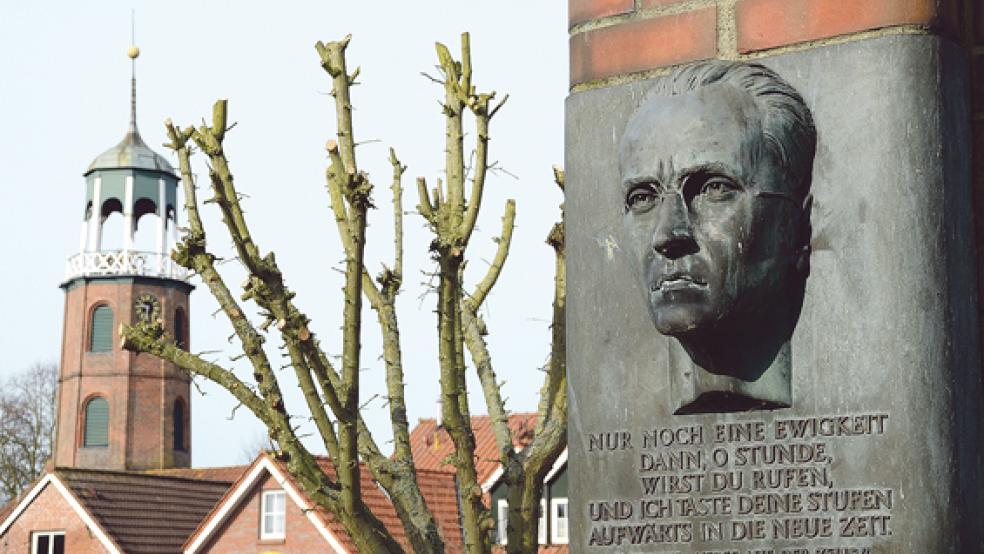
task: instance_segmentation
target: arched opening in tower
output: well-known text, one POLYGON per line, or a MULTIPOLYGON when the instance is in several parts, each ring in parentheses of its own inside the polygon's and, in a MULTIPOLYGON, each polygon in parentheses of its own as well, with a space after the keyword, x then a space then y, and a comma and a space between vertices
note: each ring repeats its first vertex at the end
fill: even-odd
POLYGON ((160 218, 157 213, 157 207, 155 202, 147 198, 139 198, 134 206, 134 224, 135 230, 133 242, 133 249, 142 252, 156 252, 158 243, 158 231, 160 224, 160 218))
POLYGON ((100 240, 97 246, 97 250, 104 251, 113 251, 122 249, 124 242, 124 233, 125 227, 123 215, 123 206, 121 200, 114 198, 109 198, 102 204, 101 211, 102 223, 101 227, 100 240))

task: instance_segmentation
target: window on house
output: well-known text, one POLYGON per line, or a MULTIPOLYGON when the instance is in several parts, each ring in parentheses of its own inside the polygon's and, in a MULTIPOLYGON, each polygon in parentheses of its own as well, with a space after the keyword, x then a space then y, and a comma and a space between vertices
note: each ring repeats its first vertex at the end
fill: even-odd
POLYGON ((89 400, 85 406, 84 422, 83 443, 83 447, 105 447, 109 445, 108 429, 109 421, 109 406, 106 399, 98 396, 89 400))
POLYGON ((568 522, 569 518, 568 503, 568 498, 556 498, 551 500, 551 512, 553 523, 551 530, 551 542, 555 544, 568 544, 568 522))
POLYGON ((508 509, 508 502, 504 499, 499 499, 497 505, 497 540, 498 544, 507 544, 508 509))
POLYGON ((173 449, 182 452, 187 450, 185 435, 185 407, 182 399, 177 399, 174 404, 173 413, 173 423, 174 427, 173 438, 173 449))
MULTIPOLYGON (((496 539, 498 544, 507 544, 508 512, 508 502, 504 499, 499 499, 497 505, 497 535, 496 539)), ((539 544, 547 544, 547 520, 546 499, 541 498, 537 527, 537 539, 539 544)))
POLYGON ((94 352, 108 352, 112 351, 112 341, 113 313, 111 308, 106 305, 100 305, 93 310, 91 318, 89 351, 94 352))
POLYGON ((32 534, 32 545, 31 554, 65 554, 65 539, 64 532, 38 532, 32 534))
POLYGON ((285 493, 282 489, 277 491, 263 491, 261 498, 261 520, 260 539, 281 539, 285 538, 285 524, 286 514, 285 493))

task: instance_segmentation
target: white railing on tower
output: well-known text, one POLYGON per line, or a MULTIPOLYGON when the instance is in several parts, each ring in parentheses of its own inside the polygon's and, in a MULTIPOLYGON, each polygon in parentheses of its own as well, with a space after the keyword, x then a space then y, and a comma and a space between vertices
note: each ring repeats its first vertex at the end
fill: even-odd
POLYGON ((187 280, 190 276, 190 272, 176 263, 166 254, 128 250, 100 252, 85 252, 74 255, 67 260, 66 267, 66 280, 78 277, 91 276, 142 276, 182 280, 187 280))

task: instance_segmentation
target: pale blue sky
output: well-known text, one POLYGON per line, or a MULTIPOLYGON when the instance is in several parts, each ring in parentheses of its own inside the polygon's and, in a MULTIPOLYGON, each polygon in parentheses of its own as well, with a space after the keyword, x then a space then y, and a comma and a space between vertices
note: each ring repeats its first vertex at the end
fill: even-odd
MULTIPOLYGON (((230 119, 239 123, 227 138, 227 151, 240 190, 247 195, 247 216, 262 251, 272 250, 329 353, 340 351, 340 275, 331 269, 342 259, 324 188, 325 142, 335 132, 329 85, 312 44, 353 33, 348 62, 363 69, 354 96, 357 140, 380 140, 360 147, 358 160, 377 184, 377 209, 371 216, 370 271, 391 257, 387 148, 392 145, 408 168, 405 206, 414 207, 413 179, 421 174, 433 183, 443 167, 443 124, 437 100, 442 90, 419 74, 435 70, 434 40, 441 40, 457 52, 460 31, 471 31, 476 85, 512 95, 492 125, 491 156, 517 178, 502 174, 491 177, 471 258, 469 282, 477 280, 491 254, 505 198, 517 199, 517 226, 512 254, 500 283, 488 301, 489 339, 510 410, 534 411, 548 347, 553 252, 542 242, 557 216, 561 197, 551 181, 551 165, 563 162, 563 104, 568 85, 565 1, 421 2, 50 2, 5 0, 0 10, 0 161, 5 183, 0 187, 0 248, 4 261, 0 275, 0 328, 0 377, 22 370, 35 361, 57 361, 61 346, 64 262, 78 247, 83 205, 83 172, 94 157, 123 138, 128 118, 130 11, 135 8, 138 61, 138 124, 148 145, 175 162, 164 147, 163 119, 170 117, 181 126, 201 120, 217 97, 229 98, 230 119)), ((437 383, 434 295, 423 296, 429 237, 418 215, 406 216, 406 286, 400 303, 411 419, 436 415, 437 383)), ((193 394, 193 453, 195 466, 238 463, 242 446, 259 434, 256 422, 242 410, 229 421, 233 403, 224 391, 205 385, 206 397, 193 394)), ((251 372, 229 361, 231 326, 213 313, 217 306, 202 285, 192 294, 192 350, 226 350, 214 359, 251 372)), ((375 332, 365 339, 363 398, 382 391, 382 369, 375 332)), ((212 245, 221 254, 231 248, 213 208, 205 212, 212 245)), ((381 444, 389 437, 384 407, 376 400, 366 414, 381 444)), ((242 271, 227 263, 229 285, 242 283, 242 271)), ((291 412, 304 411, 299 395, 289 386, 291 412)), ((479 395, 473 395, 473 412, 486 413, 479 395)))

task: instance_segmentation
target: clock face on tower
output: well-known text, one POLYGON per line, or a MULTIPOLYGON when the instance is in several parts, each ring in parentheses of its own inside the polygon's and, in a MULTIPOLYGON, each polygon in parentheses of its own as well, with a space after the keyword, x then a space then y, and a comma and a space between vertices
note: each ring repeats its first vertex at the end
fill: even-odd
POLYGON ((161 309, 160 304, 156 297, 150 294, 143 294, 137 298, 134 305, 137 319, 144 322, 151 322, 160 318, 161 309))

